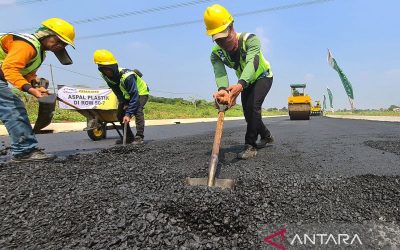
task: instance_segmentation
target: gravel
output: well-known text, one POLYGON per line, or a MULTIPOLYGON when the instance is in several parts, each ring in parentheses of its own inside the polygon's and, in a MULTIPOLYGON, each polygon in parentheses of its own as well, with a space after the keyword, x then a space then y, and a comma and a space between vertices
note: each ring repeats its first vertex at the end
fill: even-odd
MULTIPOLYGON (((44 164, 3 164, 0 168, 0 248, 61 249, 216 249, 259 249, 266 246, 259 236, 266 224, 310 224, 345 223, 360 224, 374 222, 400 224, 400 176, 367 174, 353 175, 328 175, 323 172, 335 162, 322 163, 282 141, 273 146, 260 150, 257 157, 246 161, 237 161, 235 156, 240 150, 241 135, 237 135, 236 130, 226 130, 224 136, 221 153, 220 178, 234 178, 237 182, 235 191, 185 186, 185 177, 206 177, 212 139, 211 134, 157 142, 140 147, 131 145, 103 150, 97 153, 73 156, 44 164)), ((389 152, 398 152, 398 142, 371 142, 365 144, 378 148, 382 147, 389 152)))
POLYGON ((387 152, 393 153, 399 155, 400 155, 400 140, 389 141, 385 140, 386 141, 366 141, 365 143, 366 145, 371 147, 377 149, 387 152))

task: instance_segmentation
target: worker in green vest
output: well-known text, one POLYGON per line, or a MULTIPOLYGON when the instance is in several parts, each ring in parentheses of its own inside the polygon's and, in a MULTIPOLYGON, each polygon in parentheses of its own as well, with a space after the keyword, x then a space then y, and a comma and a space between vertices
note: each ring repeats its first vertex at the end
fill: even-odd
POLYGON ((0 33, 0 119, 7 129, 11 142, 11 146, 12 160, 16 162, 28 161, 27 162, 48 160, 55 159, 54 155, 44 153, 38 146, 38 142, 34 134, 23 102, 12 91, 8 86, 8 82, 17 89, 30 94, 38 98, 40 98, 47 94, 45 89, 37 88, 39 80, 36 73, 43 62, 47 51, 52 51, 63 65, 73 64, 65 48, 68 45, 73 46, 75 35, 74 27, 69 23, 62 19, 58 18, 51 18, 43 22, 41 27, 33 34, 7 33, 0 33))
MULTIPOLYGON (((131 128, 127 125, 127 143, 131 143, 139 145, 144 143, 144 132, 145 122, 143 109, 149 98, 149 89, 145 81, 141 77, 141 73, 136 70, 132 70, 118 67, 118 63, 113 54, 107 50, 96 50, 94 53, 94 61, 97 65, 102 77, 115 94, 119 102, 117 116, 122 125, 131 121, 132 116, 135 116, 136 129, 137 131, 136 136, 133 135, 131 128)), ((118 139, 115 144, 122 144, 122 140, 118 139)))
POLYGON ((212 48, 211 58, 211 62, 213 66, 218 91, 214 93, 214 97, 217 101, 230 107, 235 106, 237 97, 241 92, 241 100, 244 114, 247 125, 244 150, 238 154, 238 158, 243 159, 247 159, 256 156, 257 152, 257 148, 265 147, 268 143, 273 143, 273 138, 270 132, 266 127, 262 120, 262 104, 272 85, 273 79, 273 75, 270 64, 264 57, 261 51, 261 44, 259 39, 256 35, 249 33, 236 33, 233 24, 234 20, 231 14, 221 5, 216 4, 207 8, 204 14, 204 21, 208 35, 212 36, 212 40, 217 44, 212 48), (235 70, 238 80, 236 84, 229 86, 228 78, 225 66, 235 70), (260 136, 260 141, 257 143, 258 136, 260 136))

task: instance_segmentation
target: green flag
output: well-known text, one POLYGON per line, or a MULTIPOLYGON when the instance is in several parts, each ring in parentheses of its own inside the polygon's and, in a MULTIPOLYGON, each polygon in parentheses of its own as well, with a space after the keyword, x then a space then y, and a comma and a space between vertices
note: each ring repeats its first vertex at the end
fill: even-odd
POLYGON ((334 70, 338 72, 340 78, 347 94, 352 109, 354 109, 353 104, 354 106, 354 97, 353 90, 352 86, 350 82, 346 76, 338 65, 332 54, 330 50, 328 48, 328 62, 334 70))
POLYGON ((328 95, 330 104, 330 108, 333 109, 333 96, 331 91, 328 87, 327 89, 328 95))
POLYGON ((326 97, 327 96, 323 95, 323 109, 326 110, 327 109, 326 102, 326 97))

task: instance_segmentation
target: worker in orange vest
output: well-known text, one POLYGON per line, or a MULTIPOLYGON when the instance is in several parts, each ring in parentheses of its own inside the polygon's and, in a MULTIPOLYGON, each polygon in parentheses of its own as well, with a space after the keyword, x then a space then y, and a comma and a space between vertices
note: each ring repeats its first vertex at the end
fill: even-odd
POLYGON ((44 97, 47 93, 46 89, 35 88, 38 84, 39 79, 36 74, 36 72, 43 62, 47 51, 52 51, 63 65, 72 64, 72 61, 65 48, 68 45, 73 46, 75 35, 74 27, 69 23, 62 19, 58 18, 51 18, 43 22, 41 27, 33 34, 7 33, 0 33, 0 119, 7 129, 11 142, 11 146, 12 160, 16 162, 52 160, 55 156, 44 152, 38 148, 38 142, 33 132, 24 104, 12 90, 8 87, 8 83, 19 90, 30 94, 38 98, 44 97))

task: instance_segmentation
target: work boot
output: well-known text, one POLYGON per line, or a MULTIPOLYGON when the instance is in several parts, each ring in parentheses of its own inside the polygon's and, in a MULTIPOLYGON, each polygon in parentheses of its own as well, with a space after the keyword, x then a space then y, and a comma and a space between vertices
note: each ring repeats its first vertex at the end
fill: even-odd
MULTIPOLYGON (((116 145, 120 145, 123 144, 123 139, 119 138, 121 139, 117 139, 115 142, 116 145)), ((133 142, 135 140, 131 138, 127 138, 126 141, 127 144, 129 144, 133 142)))
POLYGON ((56 157, 55 155, 51 154, 44 153, 42 149, 34 149, 34 150, 28 153, 14 156, 11 158, 12 162, 31 162, 46 161, 50 161, 55 159, 56 157))
POLYGON ((257 148, 260 148, 258 149, 266 147, 267 144, 270 144, 274 142, 274 138, 270 135, 270 136, 263 138, 262 137, 257 145, 257 148))
POLYGON ((242 152, 238 153, 237 158, 239 159, 243 159, 245 160, 256 156, 257 154, 257 150, 254 146, 246 144, 244 150, 242 152))
POLYGON ((133 142, 134 145, 140 145, 144 144, 144 140, 143 137, 139 136, 135 136, 135 140, 133 142))

